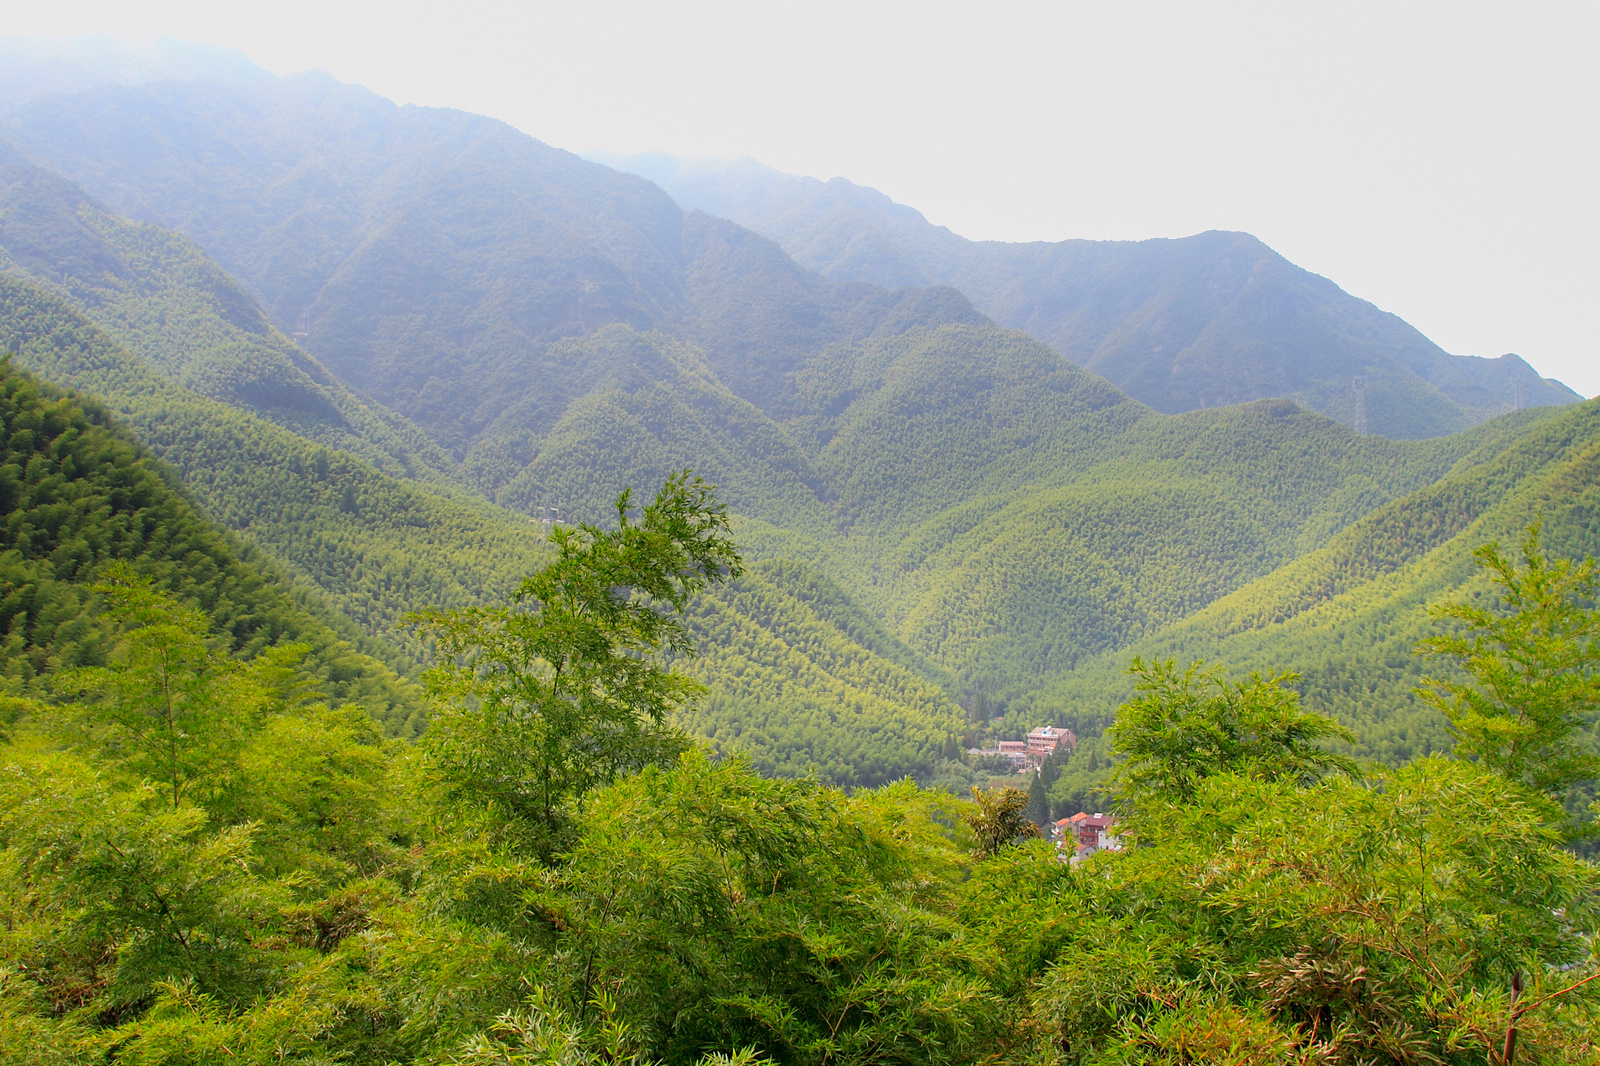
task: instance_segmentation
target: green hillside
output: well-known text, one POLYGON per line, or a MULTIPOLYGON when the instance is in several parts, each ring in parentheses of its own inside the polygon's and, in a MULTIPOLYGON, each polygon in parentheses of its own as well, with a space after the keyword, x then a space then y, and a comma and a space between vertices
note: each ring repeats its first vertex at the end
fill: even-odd
POLYGON ((189 392, 152 370, 62 300, 25 282, 0 277, 0 347, 14 352, 19 363, 46 378, 103 398, 142 440, 174 468, 208 514, 241 533, 328 593, 341 612, 382 641, 396 667, 408 670, 421 649, 399 618, 418 603, 462 604, 500 593, 539 556, 532 532, 523 521, 521 538, 507 537, 508 520, 490 508, 424 491, 418 485, 389 478, 358 458, 299 437, 270 422, 189 392))
POLYGON ((1495 413, 1520 360, 1464 362, 1238 233, 1132 245, 973 246, 869 189, 762 174, 704 186, 753 214, 776 211, 828 278, 761 235, 472 114, 395 105, 321 74, 277 79, 216 48, 1 39, 0 187, 0 1066, 1092 1066, 1600 1063, 1600 689, 1600 563, 1484 578, 1473 552, 1541 524, 1549 556, 1600 556, 1600 400, 1495 413), (1431 603, 1493 603, 1429 670, 1447 677, 1470 652, 1478 694, 1449 705, 1459 738, 1414 694, 1431 603), (994 746, 1048 722, 1079 732, 1023 775, 994 746), (998 326, 943 280, 960 270, 991 284, 998 326), (1358 374, 1373 434, 1340 424, 1358 374))
MULTIPOLYGON (((1043 346, 983 322, 955 292, 832 285, 797 267, 772 243, 702 214, 682 219, 684 315, 673 328, 695 342, 618 323, 546 344, 531 364, 517 364, 504 344, 473 349, 490 362, 464 369, 423 346, 398 373, 442 374, 497 395, 494 418, 475 432, 464 472, 488 498, 531 515, 552 507, 567 519, 603 519, 617 485, 654 483, 688 465, 718 485, 736 512, 784 534, 772 557, 804 556, 872 606, 902 638, 973 684, 1028 687, 1034 674, 1133 639, 1268 571, 1374 505, 1435 478, 1451 448, 1404 450, 1377 440, 1355 443, 1320 421, 1268 419, 1258 441, 1258 419, 1163 420, 1043 346), (1140 551, 1106 564, 1107 547, 1140 509, 1161 517, 1143 522, 1140 551), (1123 486, 1101 514, 1087 484, 1123 486), (1003 575, 1015 567, 1039 577, 1023 589, 1003 575), (493 376, 533 367, 532 384, 493 376), (1150 496, 1153 475, 1173 480, 1164 495, 1150 496)), ((118 221, 59 178, 13 165, 7 226, 13 261, 72 295, 113 334, 177 382, 376 463, 383 472, 435 474, 446 462, 428 443, 349 430, 356 418, 309 419, 280 408, 262 410, 228 373, 302 388, 306 408, 334 409, 298 366, 321 367, 286 342, 196 248, 168 230, 118 221)), ((236 503, 264 498, 240 476, 215 496, 216 513, 237 524, 250 520, 299 571, 348 600, 350 616, 397 647, 413 648, 381 573, 406 564, 382 539, 358 539, 330 552, 306 547, 348 521, 325 499, 316 516, 277 530, 236 503)), ((471 569, 430 581, 428 595, 448 604, 473 600, 500 579, 471 569)), ((460 414, 461 395, 429 387, 434 429, 460 414)), ((475 223, 472 216, 434 220, 460 239, 475 223)), ((334 389, 345 410, 372 421, 371 410, 334 389)), ((179 466, 214 480, 210 462, 179 466)), ((455 329, 430 312, 431 328, 455 329)), ((540 155, 545 170, 568 164, 540 155)))
POLYGON ((713 752, 741 752, 763 773, 797 777, 813 770, 826 780, 849 785, 882 785, 908 775, 930 778, 940 759, 956 759, 967 718, 939 683, 942 678, 858 611, 834 583, 791 562, 759 563, 730 589, 706 600, 693 619, 690 627, 705 655, 687 669, 710 686, 711 695, 682 722, 692 732, 709 740, 713 752))
POLYGON ((410 471, 444 485, 458 476, 513 511, 600 521, 619 485, 651 485, 689 465, 717 484, 751 536, 750 550, 804 583, 826 574, 841 598, 869 607, 886 642, 872 647, 815 618, 794 587, 744 595, 760 612, 714 623, 763 651, 759 667, 743 651, 699 665, 717 693, 696 728, 707 736, 747 735, 768 770, 824 767, 835 780, 883 780, 886 766, 928 774, 953 735, 969 731, 951 704, 1030 707, 1041 679, 1137 642, 1307 552, 1374 507, 1433 482, 1471 448, 1506 435, 1492 426, 1467 436, 1412 443, 1360 436, 1281 401, 1170 417, 1155 413, 1026 335, 987 325, 954 292, 831 285, 796 267, 771 243, 704 215, 685 218, 686 292, 696 294, 694 328, 644 332, 620 322, 552 342, 540 352, 538 382, 503 401, 472 442, 461 476, 401 418, 376 414, 288 343, 214 264, 177 234, 116 219, 57 177, 14 165, 1 233, 11 266, 81 304, 108 332, 98 332, 25 285, 13 286, 12 347, 50 378, 106 396, 220 521, 241 531, 326 595, 404 673, 428 655, 402 617, 419 605, 460 606, 503 594, 539 557, 535 528, 461 492, 436 493, 388 475, 410 471), (240 379, 301 388, 302 409, 261 407, 240 379), (118 342, 147 356, 144 364, 116 352, 118 342))
POLYGON ((640 333, 624 325, 611 325, 581 338, 566 339, 551 347, 549 359, 565 370, 549 388, 528 394, 499 417, 469 453, 465 469, 484 494, 510 508, 537 515, 545 505, 559 507, 568 518, 599 518, 607 513, 619 484, 653 484, 690 465, 719 488, 720 496, 739 513, 816 534, 827 528, 828 511, 817 495, 824 490, 820 473, 788 431, 754 405, 732 394, 716 377, 702 350, 660 333, 640 333))
POLYGON ((678 160, 659 152, 633 157, 594 156, 598 160, 657 182, 683 206, 727 218, 776 240, 795 260, 833 280, 900 286, 952 285, 997 323, 1025 331, 1159 411, 1178 412, 1272 397, 1287 397, 1352 426, 1357 422, 1356 377, 1365 378, 1367 430, 1400 439, 1446 435, 1515 407, 1572 403, 1581 398, 1558 382, 1545 380, 1515 354, 1493 359, 1449 356, 1411 326, 1292 264, 1246 233, 1211 232, 1176 240, 1003 243, 966 240, 875 190, 836 177, 826 182, 784 174, 749 160, 678 160))
POLYGON ((98 622, 100 603, 90 587, 104 578, 107 565, 116 560, 207 612, 232 653, 246 657, 283 642, 306 642, 312 649, 306 666, 328 697, 362 704, 394 731, 412 734, 420 724, 421 692, 344 639, 320 597, 292 587, 269 558, 209 522, 173 482, 172 473, 127 436, 101 407, 59 392, 6 361, 0 363, 0 624, 5 631, 5 651, 0 657, 0 686, 8 695, 49 696, 49 674, 61 668, 101 665, 114 638, 98 622))
POLYGON ((794 436, 815 446, 841 536, 827 543, 834 566, 908 644, 971 684, 1018 692, 1094 653, 1121 648, 1297 558, 1379 505, 1433 483, 1472 449, 1506 446, 1516 434, 1502 421, 1454 437, 1412 442, 1357 436, 1341 425, 1280 400, 1175 416, 1155 414, 1029 337, 985 327, 946 327, 831 351, 801 373, 802 394, 818 413, 793 420, 794 436))
MULTIPOLYGON (((602 518, 616 486, 657 484, 669 471, 692 465, 720 487, 737 512, 783 534, 760 553, 772 559, 803 557, 873 608, 899 640, 942 668, 956 691, 1024 692, 1087 655, 1125 646, 1283 564, 1378 504, 1431 482, 1471 445, 1467 438, 1411 444, 1361 437, 1283 404, 1170 417, 1153 413, 1035 341, 981 324, 925 330, 879 316, 885 335, 826 348, 745 383, 795 413, 781 423, 724 387, 702 348, 618 324, 553 345, 545 356, 562 371, 491 423, 469 456, 467 473, 504 506, 532 513, 552 504, 567 518, 602 518), (787 400, 761 382, 788 382, 787 400)), ((218 402, 194 414, 199 398, 114 358, 66 360, 59 346, 39 369, 65 382, 110 396, 154 394, 164 414, 128 407, 131 424, 179 470, 214 515, 249 535, 335 599, 343 613, 405 656, 393 662, 406 671, 425 653, 400 618, 419 602, 457 606, 497 594, 534 564, 533 531, 463 497, 449 502, 387 477, 369 464, 218 402)), ((748 294, 727 303, 723 322, 762 323, 762 298, 748 294)), ((149 292, 160 272, 135 260, 127 282, 149 292)), ((110 320, 119 337, 141 336, 123 320, 110 320)), ((171 290, 159 290, 155 306, 171 306, 171 290)))
POLYGON ((715 690, 695 728, 718 741, 745 737, 765 770, 823 768, 835 780, 884 780, 890 766, 929 775, 955 735, 1024 728, 1028 716, 1097 723, 1104 714, 1056 691, 1316 551, 1375 509, 1432 485, 1474 452, 1486 463, 1553 407, 1438 436, 1492 412, 1477 373, 1405 327, 1236 234, 1133 245, 1034 248, 1070 293, 1075 336, 1098 351, 1181 357, 1197 389, 1216 374, 1244 391, 1201 395, 1202 410, 1162 414, 1084 367, 1087 350, 992 325, 952 288, 899 289, 820 277, 762 236, 707 214, 681 211, 657 190, 474 116, 394 106, 358 88, 313 77, 114 88, 34 101, 14 114, 14 143, 88 184, 111 210, 51 174, 18 164, 5 170, 4 265, 77 303, 103 333, 17 294, 39 321, 13 329, 21 357, 51 378, 105 396, 221 522, 247 535, 373 638, 403 673, 429 655, 402 617, 417 605, 460 606, 500 595, 541 557, 534 518, 605 521, 614 493, 690 466, 717 485, 758 568, 697 624, 739 638, 696 665, 715 690), (1368 381, 1366 436, 1281 398, 1215 406, 1262 390, 1287 392, 1346 421, 1341 381, 1360 371, 1368 381), (1271 368, 1296 346, 1316 348, 1339 373, 1291 381, 1271 368), (115 218, 112 208, 159 219, 189 235, 115 218), (238 285, 191 240, 241 276, 238 285), (1219 353, 1261 365, 1206 362, 1219 353), (981 720, 962 722, 953 695, 981 720))
POLYGON ((613 485, 655 483, 671 470, 690 464, 723 488, 760 558, 804 559, 873 610, 887 628, 966 687, 1022 691, 1087 655, 1122 646, 1189 614, 1313 548, 1372 508, 1435 481, 1474 446, 1510 438, 1503 424, 1466 435, 1414 443, 1361 436, 1282 400, 1172 417, 1156 414, 1027 336, 986 325, 951 325, 831 345, 790 373, 792 416, 778 421, 723 388, 709 359, 696 347, 615 325, 551 349, 570 360, 571 391, 549 389, 540 403, 508 411, 504 437, 487 433, 468 466, 502 504, 531 511, 555 503, 568 514, 600 514, 613 485))
POLYGON ((1470 553, 1488 540, 1514 545, 1529 522, 1542 521, 1546 549, 1569 559, 1600 554, 1600 402, 1590 401, 1528 425, 1507 444, 1497 442, 1464 456, 1443 480, 1374 510, 1319 549, 1242 588, 1196 614, 1062 678, 1040 701, 1089 726, 1105 722, 1130 689, 1120 671, 1131 655, 1211 659, 1242 667, 1301 671, 1307 703, 1346 722, 1356 731, 1359 753, 1394 763, 1448 747, 1444 719, 1413 696, 1426 665, 1413 653, 1416 641, 1436 628, 1425 612, 1428 604, 1482 594, 1487 589, 1470 553))

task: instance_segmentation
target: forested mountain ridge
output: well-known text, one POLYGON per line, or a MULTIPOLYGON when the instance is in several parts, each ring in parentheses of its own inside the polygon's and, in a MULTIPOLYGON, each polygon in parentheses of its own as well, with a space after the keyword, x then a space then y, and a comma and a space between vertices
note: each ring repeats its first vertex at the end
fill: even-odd
POLYGON ((540 377, 488 426, 464 470, 406 418, 358 398, 328 370, 281 334, 230 277, 183 236, 155 224, 130 222, 109 213, 64 179, 26 163, 0 164, 0 268, 53 287, 174 383, 269 420, 309 440, 359 456, 388 474, 454 486, 469 478, 483 493, 524 511, 558 503, 569 516, 604 516, 616 489, 609 475, 575 483, 573 476, 627 469, 643 484, 693 462, 717 481, 740 511, 806 527, 817 477, 779 426, 721 386, 700 352, 659 334, 642 335, 620 324, 556 343, 549 352, 550 374, 540 377), (602 462, 574 457, 590 444, 616 453, 602 462))
MULTIPOLYGON (((405 408, 385 422, 399 437, 349 434, 349 452, 308 446, 328 426, 301 425, 228 390, 183 433, 129 406, 129 421, 180 468, 218 519, 257 538, 412 665, 427 652, 399 619, 416 606, 458 606, 507 589, 537 558, 526 522, 461 496, 453 501, 384 475, 408 471, 471 487, 505 508, 603 522, 618 487, 650 485, 689 465, 719 486, 755 559, 742 602, 758 614, 697 622, 743 636, 745 650, 696 665, 714 685, 703 736, 756 736, 763 769, 825 765, 836 780, 875 780, 891 766, 926 774, 961 724, 950 696, 1002 713, 1009 701, 1047 716, 1069 713, 1037 691, 1041 682, 1098 655, 1116 655, 1308 552, 1378 506, 1433 483, 1470 451, 1508 445, 1507 421, 1417 443, 1358 435, 1281 399, 1166 416, 1034 339, 988 322, 957 290, 829 281, 793 262, 776 243, 718 217, 682 211, 645 183, 580 161, 486 119, 394 105, 319 75, 256 84, 166 84, 37 100, 14 114, 13 142, 29 153, 54 152, 141 211, 167 210, 224 244, 261 279, 255 292, 289 293, 275 254, 322 272, 297 334, 319 361, 276 333, 236 364, 279 381, 306 366, 353 377, 366 396, 405 408), (891 732, 907 740, 886 762, 871 752, 891 732), (867 608, 875 630, 840 624, 867 608), (416 448, 408 414, 434 439, 416 448), (763 735, 757 725, 770 716, 793 724, 763 735), (251 198, 223 197, 232 182, 254 190, 251 198), (820 599, 801 594, 821 580, 834 590, 820 599), (451 538, 470 546, 452 561, 451 538)), ((228 277, 191 244, 154 223, 123 222, 62 179, 15 164, 5 219, 30 276, 55 285, 166 375, 205 387, 233 364, 206 337, 263 318, 240 288, 192 281, 228 277), (126 294, 170 318, 205 303, 205 330, 151 331, 126 294)), ((149 394, 193 413, 195 401, 142 372, 138 380, 70 379, 112 397, 149 394)))
MULTIPOLYGON (((1600 873, 1563 848, 1562 808, 1495 766, 1439 757, 1364 774, 1303 739, 1254 743, 1251 764, 1183 746, 1165 760, 1144 759, 1142 789, 1119 788, 1117 836, 1071 862, 1024 817, 1027 794, 997 787, 969 802, 907 780, 846 791, 794 772, 836 754, 855 785, 895 778, 938 719, 872 721, 864 750, 837 749, 858 694, 834 688, 754 714, 713 705, 712 747, 783 756, 759 764, 672 749, 536 808, 496 803, 484 785, 539 781, 538 767, 504 759, 449 762, 438 722, 418 745, 387 742, 361 710, 324 705, 299 677, 235 670, 203 651, 214 623, 255 641, 320 632, 274 630, 272 582, 255 584, 133 446, 70 402, 0 364, 0 599, 9 617, 5 681, 27 685, 18 665, 57 657, 97 666, 82 585, 97 563, 119 555, 163 581, 118 615, 120 644, 101 670, 61 679, 88 697, 68 707, 0 697, 0 885, 9 921, 0 942, 0 1057, 22 1063, 347 1061, 477 1066, 560 1057, 576 1066, 610 1064, 619 1045, 639 1064, 828 1066, 840 1041, 885 1060, 1023 1066, 1073 1047, 1116 1054, 1129 1039, 1188 1060, 1274 1062, 1335 1050, 1401 1066, 1421 1053, 1493 1062, 1508 1030, 1537 1061, 1590 1059, 1600 1006, 1590 995, 1600 873), (1327 944, 1326 984, 1362 990, 1325 1040, 1300 1019, 1330 1007, 1326 990, 1261 976, 1308 965, 1307 944, 1327 944), (185 651, 193 657, 153 672, 136 650, 185 651), (211 592, 212 616, 182 608, 211 592), (1530 987, 1524 1012, 1503 990, 1530 987)), ((1536 425, 1521 447, 1470 454, 1459 473, 1487 464, 1491 488, 1540 460, 1596 462, 1597 402, 1583 425, 1536 425)), ((764 656, 763 634, 739 624, 775 586, 759 581, 735 592, 732 612, 702 602, 696 637, 738 676, 764 656)), ((1149 716, 1163 719, 1153 735, 1236 725, 1227 706, 1148 694, 1118 717, 1115 755, 1149 716)), ((1258 733, 1336 729, 1276 684, 1256 682, 1240 700, 1258 733)), ((794 655, 842 612, 823 583, 801 596, 820 610, 771 630, 794 655)), ((487 716, 487 731, 444 690, 460 742, 482 752, 507 715, 487 716)), ((589 733, 571 736, 584 766, 609 756, 589 733)), ((808 682, 805 663, 778 660, 780 686, 808 682)), ((926 683, 901 674, 910 701, 926 683)))
POLYGON ((1395 437, 1446 435, 1514 407, 1574 403, 1577 393, 1540 375, 1514 354, 1493 359, 1448 355, 1399 318, 1345 293, 1332 282, 1297 268, 1248 234, 1213 232, 1180 239, 1011 243, 966 240, 878 192, 838 178, 825 182, 783 174, 749 160, 681 160, 654 152, 630 158, 595 154, 595 159, 654 180, 687 207, 726 217, 776 240, 799 262, 834 280, 957 287, 996 322, 1028 332, 1158 410, 1176 412, 1276 396, 1287 397, 1353 426, 1358 412, 1355 378, 1363 378, 1368 431, 1395 437))
POLYGON ((360 455, 389 472, 427 480, 452 481, 456 466, 432 441, 402 418, 361 401, 323 366, 295 346, 266 320, 250 295, 191 242, 165 227, 134 223, 110 213, 65 179, 27 163, 0 163, 0 270, 18 273, 59 291, 170 379, 192 391, 259 415, 304 437, 360 455))
MULTIPOLYGON (((1290 560, 1379 503, 1433 481, 1470 444, 1470 437, 1411 444, 1355 435, 1285 404, 1162 417, 1025 335, 989 326, 956 292, 829 284, 792 264, 774 244, 728 223, 691 212, 682 229, 693 260, 688 288, 700 294, 691 342, 617 323, 552 343, 539 357, 546 367, 480 432, 460 475, 492 499, 530 514, 557 505, 565 518, 604 518, 617 485, 654 483, 688 465, 718 484, 766 559, 805 559, 873 609, 915 664, 936 662, 947 691, 1020 693, 1085 656, 1123 646, 1290 560), (721 381, 732 374, 748 399, 721 381)), ((321 458, 305 441, 211 407, 200 433, 174 434, 169 420, 127 411, 134 425, 186 473, 218 518, 262 541, 365 628, 415 661, 423 652, 399 618, 419 601, 457 606, 507 586, 533 563, 525 543, 493 549, 503 519, 450 507, 361 463, 321 458), (467 567, 447 565, 451 537, 472 546, 467 567), (266 499, 301 500, 291 513, 260 509, 266 499), (329 470, 308 485, 296 471, 329 470), (218 435, 248 442, 216 449, 218 435)), ((1 227, 35 278, 51 279, 126 343, 143 346, 169 377, 210 385, 229 367, 279 381, 318 365, 264 326, 271 343, 196 346, 260 314, 199 251, 159 226, 118 221, 59 178, 15 164, 1 227), (164 252, 129 257, 129 246, 164 252), (218 285, 235 303, 217 305, 218 285), (204 325, 175 332, 172 321, 204 325)), ((390 438, 335 428, 386 468, 429 450, 392 448, 390 438)), ((221 387, 217 398, 337 445, 341 439, 221 387)), ((114 395, 161 389, 144 371, 138 386, 72 375, 61 380, 114 395)), ((939 710, 940 725, 915 745, 923 766, 957 723, 939 710)), ((760 706, 771 712, 778 686, 762 681, 760 706)), ((717 709, 736 704, 731 673, 717 709)), ((841 683, 856 668, 843 666, 820 686, 841 683)))
POLYGON ((245 83, 199 82, 103 88, 28 102, 9 114, 9 140, 23 156, 61 171, 117 212, 184 232, 256 293, 271 318, 353 389, 417 422, 458 458, 519 399, 561 380, 561 366, 547 358, 551 344, 611 324, 664 331, 699 344, 735 395, 777 411, 794 362, 830 343, 869 335, 878 330, 982 319, 957 295, 906 301, 873 285, 837 286, 805 271, 769 243, 727 223, 684 213, 655 186, 556 150, 491 119, 440 109, 402 107, 319 74, 245 83))
POLYGON ((99 90, 36 101, 12 116, 14 137, 30 157, 65 173, 115 210, 136 219, 160 222, 191 237, 258 296, 270 317, 351 386, 424 424, 458 453, 495 412, 475 409, 507 389, 507 375, 557 337, 618 320, 644 328, 678 309, 676 206, 647 183, 607 172, 483 118, 438 109, 402 108, 325 76, 309 75, 249 85, 201 82, 99 90), (391 366, 397 349, 413 345, 421 362, 391 366), (430 410, 418 393, 432 381, 441 389, 430 410))
MULTIPOLYGON (((255 83, 98 89, 69 105, 86 133, 149 150, 120 174, 233 237, 289 205, 244 251, 291 250, 267 271, 326 270, 312 305, 343 337, 334 357, 254 301, 305 279, 239 282, 192 240, 15 159, 0 180, 0 1063, 40 1066, 1008 1066, 1590 1063, 1600 1054, 1600 872, 1582 838, 1600 764, 1600 567, 1571 560, 1600 550, 1600 402, 1518 411, 1427 441, 1362 434, 1282 397, 1174 414, 1156 411, 1027 333, 993 325, 956 290, 829 282, 766 238, 567 160, 468 116, 407 114, 326 80, 249 77, 255 83), (1416 636, 1453 631, 1488 639, 1437 647, 1452 738, 1410 698, 1416 636), (967 751, 1050 722, 1080 731, 1029 775, 967 751), (1503 568, 1482 539, 1519 537, 1531 519, 1545 524, 1503 568), (1112 812, 1040 841, 1041 827, 1084 808, 1112 812), (1423 621, 1440 596, 1494 608, 1423 621)), ((141 77, 116 63, 107 72, 57 71, 69 85, 141 77)))
POLYGON ((384 642, 397 669, 408 671, 416 661, 396 649, 419 650, 400 618, 421 597, 444 603, 465 602, 503 590, 512 578, 501 575, 500 566, 531 566, 539 551, 531 545, 518 550, 488 533, 506 522, 487 507, 430 493, 414 483, 389 478, 355 456, 310 441, 261 418, 185 390, 152 369, 60 297, 18 279, 0 275, 0 345, 34 373, 103 399, 144 443, 175 470, 209 515, 254 541, 322 589, 362 629, 384 642), (419 569, 414 560, 449 552, 453 564, 419 569))
POLYGON ((1096 651, 1119 648, 1305 553, 1377 505, 1430 484, 1476 447, 1506 447, 1516 434, 1500 421, 1454 437, 1412 442, 1361 435, 1282 399, 1174 416, 1153 412, 1029 337, 978 327, 950 326, 834 349, 801 374, 802 394, 818 413, 790 420, 795 437, 814 445, 840 534, 825 543, 829 566, 909 644, 970 684, 1016 692, 1096 651))

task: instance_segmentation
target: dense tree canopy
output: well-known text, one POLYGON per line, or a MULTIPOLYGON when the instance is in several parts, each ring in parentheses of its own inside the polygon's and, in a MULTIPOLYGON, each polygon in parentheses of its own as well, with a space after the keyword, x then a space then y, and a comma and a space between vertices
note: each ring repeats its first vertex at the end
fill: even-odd
POLYGON ((1399 769, 1361 769, 1319 747, 1342 730, 1301 707, 1283 674, 1233 681, 1217 670, 1136 664, 1142 687, 1105 738, 1122 769, 1118 832, 1130 847, 1077 860, 1033 836, 1026 792, 998 788, 968 801, 906 781, 848 792, 815 779, 765 778, 739 757, 713 757, 670 730, 669 713, 700 690, 672 667, 695 648, 683 612, 740 569, 725 513, 707 486, 684 473, 634 516, 624 494, 615 529, 570 528, 509 605, 430 615, 441 635, 436 736, 421 745, 386 739, 363 709, 322 702, 294 644, 233 658, 214 617, 118 567, 106 572, 106 664, 54 678, 91 698, 81 709, 19 702, 0 762, 0 1049, 14 1062, 238 1062, 715 1064, 1233 1062, 1591 1061, 1600 1008, 1593 939, 1600 930, 1600 873, 1564 848, 1560 810, 1542 793, 1496 767, 1434 756, 1399 769))

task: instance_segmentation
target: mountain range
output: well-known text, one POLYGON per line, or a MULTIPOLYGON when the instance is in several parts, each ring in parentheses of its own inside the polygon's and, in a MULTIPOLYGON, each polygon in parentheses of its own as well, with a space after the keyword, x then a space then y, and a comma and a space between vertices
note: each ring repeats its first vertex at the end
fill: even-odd
POLYGON ((1516 354, 1490 359, 1449 355, 1401 319, 1342 291, 1335 283, 1297 267, 1248 234, 1214 231, 1177 239, 1011 243, 967 240, 875 190, 836 177, 826 182, 782 173, 751 160, 679 159, 663 153, 590 157, 656 182, 684 207, 732 219, 778 242, 795 260, 833 280, 957 288, 996 323, 1023 330, 1157 410, 1173 413, 1281 395, 1365 431, 1398 437, 1422 437, 1449 433, 1511 409, 1573 402, 1581 397, 1559 382, 1542 378, 1516 354))
MULTIPOLYGON (((1239 667, 1300 668, 1308 698, 1354 725, 1358 752, 1394 759, 1443 743, 1443 720, 1411 701, 1409 644, 1427 627, 1426 604, 1473 587, 1469 548, 1541 517, 1561 553, 1600 552, 1592 502, 1597 408, 1512 357, 1483 361, 1445 354, 1400 320, 1291 265, 1246 234, 1208 234, 1165 242, 968 243, 868 188, 786 177, 748 163, 692 167, 659 157, 625 164, 657 182, 549 147, 491 118, 393 103, 319 73, 286 77, 212 65, 199 76, 13 80, 0 101, 0 348, 13 353, 14 388, 81 411, 195 523, 304 619, 274 632, 319 644, 326 680, 403 736, 425 727, 415 675, 432 652, 405 620, 409 612, 501 597, 544 558, 544 521, 605 520, 615 496, 691 466, 719 487, 751 567, 744 579, 700 604, 693 624, 705 653, 689 665, 712 692, 684 723, 719 750, 745 750, 761 770, 870 785, 909 773, 960 788, 977 780, 961 749, 1053 720, 1092 737, 1128 689, 1121 670, 1131 654, 1225 658, 1239 667)), ((28 692, 67 645, 37 614, 15 687, 28 692)), ((6 590, 41 587, 55 556, 28 541, 6 590)), ((182 590, 189 555, 158 544, 140 558, 182 590)), ((61 580, 79 590, 108 556, 91 552, 61 580)))

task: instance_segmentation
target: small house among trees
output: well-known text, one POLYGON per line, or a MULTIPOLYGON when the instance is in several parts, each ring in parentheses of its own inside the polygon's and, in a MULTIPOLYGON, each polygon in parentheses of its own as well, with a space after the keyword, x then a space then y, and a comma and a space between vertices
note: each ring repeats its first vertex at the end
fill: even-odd
POLYGON ((1122 843, 1114 831, 1116 823, 1115 817, 1109 814, 1080 812, 1070 817, 1057 820, 1052 827, 1052 836, 1059 850, 1064 854, 1069 852, 1072 859, 1077 861, 1099 851, 1118 851, 1122 849, 1122 843))

